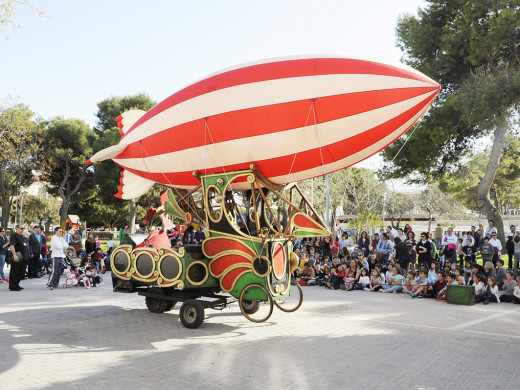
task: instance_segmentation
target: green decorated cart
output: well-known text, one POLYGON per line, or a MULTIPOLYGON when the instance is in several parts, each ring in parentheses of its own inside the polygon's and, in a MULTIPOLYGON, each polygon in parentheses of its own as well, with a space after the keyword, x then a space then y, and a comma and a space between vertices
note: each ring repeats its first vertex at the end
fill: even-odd
POLYGON ((280 187, 269 182, 253 165, 250 169, 216 174, 195 174, 202 184, 190 191, 170 188, 162 198, 162 210, 171 216, 205 226, 205 239, 201 245, 188 245, 175 248, 134 247, 130 245, 121 245, 112 253, 111 262, 114 292, 135 292, 144 296, 148 309, 156 314, 171 310, 177 302, 184 302, 180 308, 180 318, 183 325, 189 328, 197 328, 203 323, 205 308, 221 309, 237 301, 244 316, 253 322, 264 322, 272 315, 273 305, 286 312, 296 311, 302 303, 302 292, 299 285, 290 277, 298 264, 298 258, 293 252, 293 242, 296 237, 310 237, 329 236, 330 232, 303 193, 296 184, 280 187), (279 204, 285 204, 288 214, 286 226, 282 225, 276 215, 279 204))

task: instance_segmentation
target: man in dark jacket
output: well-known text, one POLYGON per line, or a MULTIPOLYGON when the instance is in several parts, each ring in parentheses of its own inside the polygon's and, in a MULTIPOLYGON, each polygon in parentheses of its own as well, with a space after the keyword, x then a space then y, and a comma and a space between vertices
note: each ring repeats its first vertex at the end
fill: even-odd
POLYGON ((22 233, 24 228, 20 224, 15 227, 15 232, 12 233, 10 237, 10 250, 12 254, 12 260, 10 272, 9 277, 9 291, 21 291, 23 288, 19 284, 20 279, 22 275, 24 267, 24 262, 23 253, 25 249, 25 242, 22 233))
POLYGON ((39 273, 41 266, 40 262, 41 250, 41 235, 40 226, 36 225, 34 228, 32 233, 29 237, 29 248, 28 271, 28 278, 40 278, 39 273))

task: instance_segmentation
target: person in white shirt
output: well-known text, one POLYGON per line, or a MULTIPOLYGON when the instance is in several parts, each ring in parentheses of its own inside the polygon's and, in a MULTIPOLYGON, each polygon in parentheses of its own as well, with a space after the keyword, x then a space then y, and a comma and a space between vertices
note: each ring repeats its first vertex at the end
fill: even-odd
POLYGON ((47 285, 47 289, 51 290, 58 287, 59 281, 61 275, 62 269, 62 263, 65 256, 65 251, 69 246, 63 237, 63 231, 61 227, 55 227, 55 233, 51 240, 51 246, 53 267, 52 278, 50 274, 47 285))
POLYGON ((502 244, 500 240, 498 239, 497 238, 497 232, 493 233, 491 237, 493 237, 489 240, 489 244, 496 248, 493 256, 493 263, 496 268, 497 259, 500 257, 502 248, 502 244), (498 248, 498 253, 496 253, 497 251, 498 248))
POLYGON ((450 226, 447 230, 447 234, 442 240, 442 245, 444 248, 445 259, 450 259, 452 263, 457 261, 456 247, 458 238, 453 232, 453 228, 450 226))

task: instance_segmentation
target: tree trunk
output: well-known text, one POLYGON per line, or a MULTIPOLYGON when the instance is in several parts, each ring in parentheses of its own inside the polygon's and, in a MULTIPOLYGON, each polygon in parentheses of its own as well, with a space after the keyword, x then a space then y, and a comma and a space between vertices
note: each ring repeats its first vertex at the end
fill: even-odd
POLYGON ((5 228, 9 227, 8 226, 10 210, 10 206, 9 197, 4 193, 3 197, 2 198, 2 216, 1 225, 5 228))
POLYGON ((499 124, 495 130, 493 144, 488 164, 483 178, 477 188, 477 202, 488 220, 494 220, 494 225, 497 229, 499 238, 504 245, 505 243, 505 237, 503 220, 499 209, 492 201, 490 197, 490 190, 499 166, 500 159, 502 151, 505 145, 505 137, 508 130, 507 122, 504 122, 499 124))
POLYGON ((68 215, 69 201, 70 201, 66 196, 62 197, 62 203, 60 209, 60 227, 62 223, 68 221, 68 215))
POLYGON ((132 199, 128 202, 130 202, 129 220, 128 224, 129 228, 129 232, 133 234, 134 232, 135 234, 135 228, 136 208, 136 203, 135 199, 132 199))

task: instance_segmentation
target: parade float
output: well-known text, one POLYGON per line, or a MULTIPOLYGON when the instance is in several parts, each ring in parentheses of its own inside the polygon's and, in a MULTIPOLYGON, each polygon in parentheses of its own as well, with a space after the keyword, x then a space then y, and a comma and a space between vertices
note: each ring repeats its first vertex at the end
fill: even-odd
POLYGON ((118 246, 111 258, 114 292, 135 292, 144 296, 148 309, 153 312, 169 312, 179 301, 181 323, 190 329, 202 325, 205 308, 222 308, 237 301, 244 316, 254 322, 267 321, 276 306, 286 312, 296 311, 302 303, 302 291, 290 276, 299 263, 292 246, 296 237, 329 237, 330 231, 298 186, 297 182, 346 168, 380 151, 409 130, 429 108, 440 90, 439 84, 408 66, 364 55, 348 53, 321 53, 260 60, 226 69, 194 83, 170 96, 147 112, 136 110, 129 111, 116 118, 121 134, 120 143, 94 154, 88 164, 111 159, 123 168, 117 198, 132 199, 144 194, 157 182, 170 188, 162 196, 161 210, 173 217, 205 226, 205 238, 202 245, 187 245, 173 249, 166 245, 151 247, 118 246), (275 214, 275 200, 284 204, 289 214, 286 226, 282 225, 275 214))

